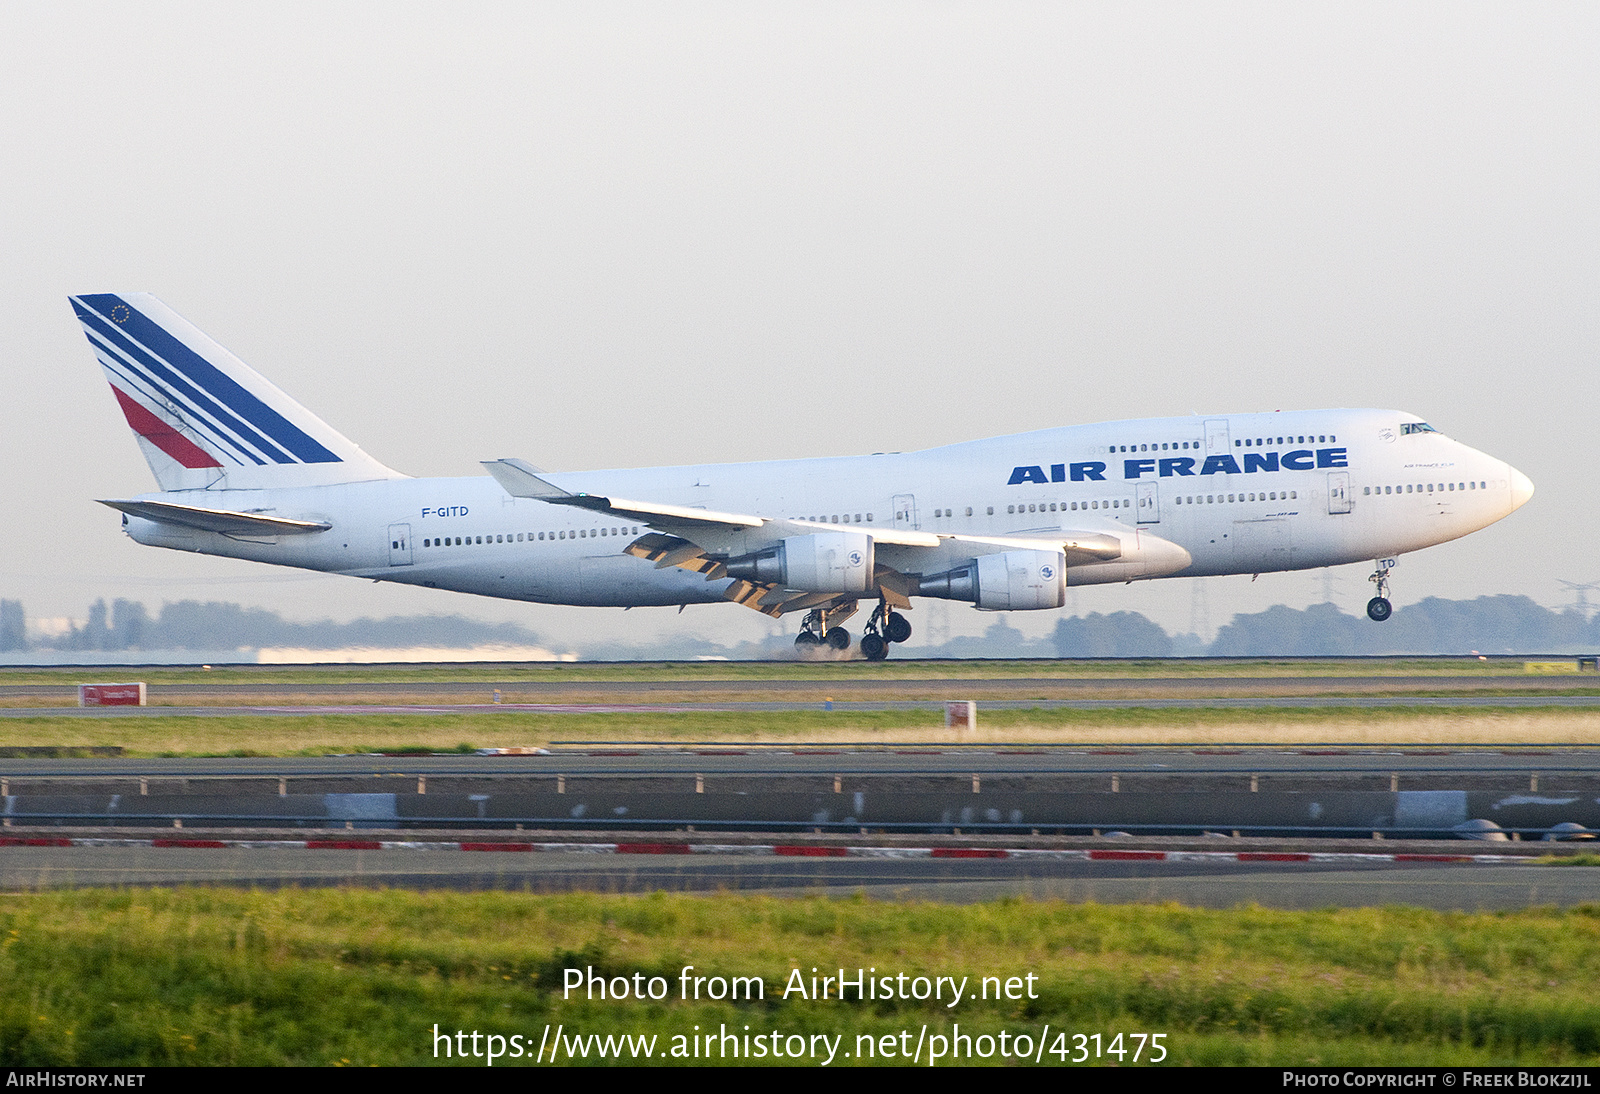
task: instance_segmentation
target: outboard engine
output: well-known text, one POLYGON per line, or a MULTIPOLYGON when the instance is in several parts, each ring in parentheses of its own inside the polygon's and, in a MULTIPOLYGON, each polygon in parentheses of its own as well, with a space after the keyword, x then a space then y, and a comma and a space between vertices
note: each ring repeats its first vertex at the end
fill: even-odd
POLYGON ((772 547, 724 562, 728 576, 804 591, 864 595, 872 593, 875 567, 874 541, 868 533, 851 531, 839 531, 788 537, 772 547))

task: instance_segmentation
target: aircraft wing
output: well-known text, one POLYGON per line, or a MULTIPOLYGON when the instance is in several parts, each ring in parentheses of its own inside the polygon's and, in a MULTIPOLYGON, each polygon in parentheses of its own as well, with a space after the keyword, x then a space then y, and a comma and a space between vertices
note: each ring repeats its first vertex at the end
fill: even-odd
MULTIPOLYGON (((530 465, 518 459, 484 460, 484 465, 510 495, 614 515, 649 525, 654 530, 629 543, 624 552, 655 563, 657 568, 675 567, 702 574, 709 581, 728 576, 723 559, 787 537, 841 529, 835 524, 712 510, 568 491, 544 479, 530 465)), ((894 564, 877 563, 873 579, 895 607, 909 607, 917 585, 914 575, 948 567, 951 548, 977 555, 1020 549, 1064 551, 1069 563, 1102 562, 1122 556, 1123 544, 1117 536, 1096 532, 1062 532, 1046 529, 1010 536, 990 537, 954 535, 852 524, 850 530, 870 535, 877 545, 890 547, 894 564)), ((724 593, 727 599, 776 617, 791 611, 852 599, 838 594, 809 592, 738 579, 724 593)))
POLYGON ((260 513, 234 511, 154 501, 101 499, 100 503, 130 515, 158 522, 228 535, 254 536, 307 534, 325 531, 333 527, 329 522, 299 520, 260 513))
MULTIPOLYGON (((837 530, 836 525, 726 512, 654 502, 566 491, 542 478, 525 462, 517 459, 503 459, 483 464, 511 496, 530 498, 639 520, 665 531, 768 529, 788 535, 804 534, 822 529, 837 530)), ((936 547, 941 538, 930 533, 862 526, 861 530, 870 533, 877 542, 909 546, 936 547)))
POLYGON ((954 535, 945 538, 955 543, 966 543, 991 547, 996 550, 1027 549, 1062 549, 1071 563, 1076 558, 1080 563, 1092 561, 1108 561, 1120 557, 1124 551, 1122 541, 1116 536, 1104 533, 1043 530, 1021 535, 990 537, 954 535))

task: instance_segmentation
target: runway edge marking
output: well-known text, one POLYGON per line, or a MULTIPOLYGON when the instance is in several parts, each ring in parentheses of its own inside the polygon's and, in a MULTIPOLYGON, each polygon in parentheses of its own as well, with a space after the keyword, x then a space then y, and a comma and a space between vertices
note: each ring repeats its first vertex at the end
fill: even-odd
POLYGON ((715 855, 810 857, 1001 859, 1064 861, 1117 861, 1310 864, 1427 863, 1525 864, 1535 860, 1530 855, 1433 853, 1163 851, 1136 849, 1037 849, 865 846, 837 846, 806 844, 694 844, 655 842, 589 843, 501 841, 408 841, 344 839, 284 840, 186 838, 0 837, 0 847, 146 847, 162 849, 399 850, 581 854, 715 855))

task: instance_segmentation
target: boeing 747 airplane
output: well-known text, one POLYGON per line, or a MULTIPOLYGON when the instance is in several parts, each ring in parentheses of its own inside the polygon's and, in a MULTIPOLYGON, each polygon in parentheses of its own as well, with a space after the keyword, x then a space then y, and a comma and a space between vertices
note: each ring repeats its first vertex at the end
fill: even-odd
POLYGON ((486 461, 489 476, 413 479, 378 462, 151 295, 97 293, 70 301, 161 490, 102 503, 120 511, 125 533, 142 544, 537 603, 631 607, 730 601, 775 617, 803 612, 797 645, 849 649, 853 638, 842 625, 864 601, 872 605, 858 648, 875 661, 912 634, 905 612, 919 596, 965 601, 984 611, 1062 608, 1068 586, 1165 578, 1288 571, 1375 560, 1372 620, 1390 617, 1388 574, 1400 555, 1464 536, 1505 517, 1530 499, 1534 484, 1508 464, 1445 436, 1417 416, 1395 410, 1321 410, 1145 419, 1055 428, 902 454, 548 474, 516 457, 486 461))

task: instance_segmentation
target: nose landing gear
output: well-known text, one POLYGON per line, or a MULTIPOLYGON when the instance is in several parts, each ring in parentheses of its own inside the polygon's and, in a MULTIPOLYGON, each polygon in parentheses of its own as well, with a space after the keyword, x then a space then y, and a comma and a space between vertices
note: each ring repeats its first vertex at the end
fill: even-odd
POLYGON ((1388 573, 1396 565, 1397 559, 1390 558, 1376 560, 1377 568, 1368 580, 1376 584, 1376 595, 1367 604, 1367 613, 1370 619, 1376 622, 1382 622, 1390 618, 1393 612, 1393 606, 1388 598, 1389 594, 1388 573))

